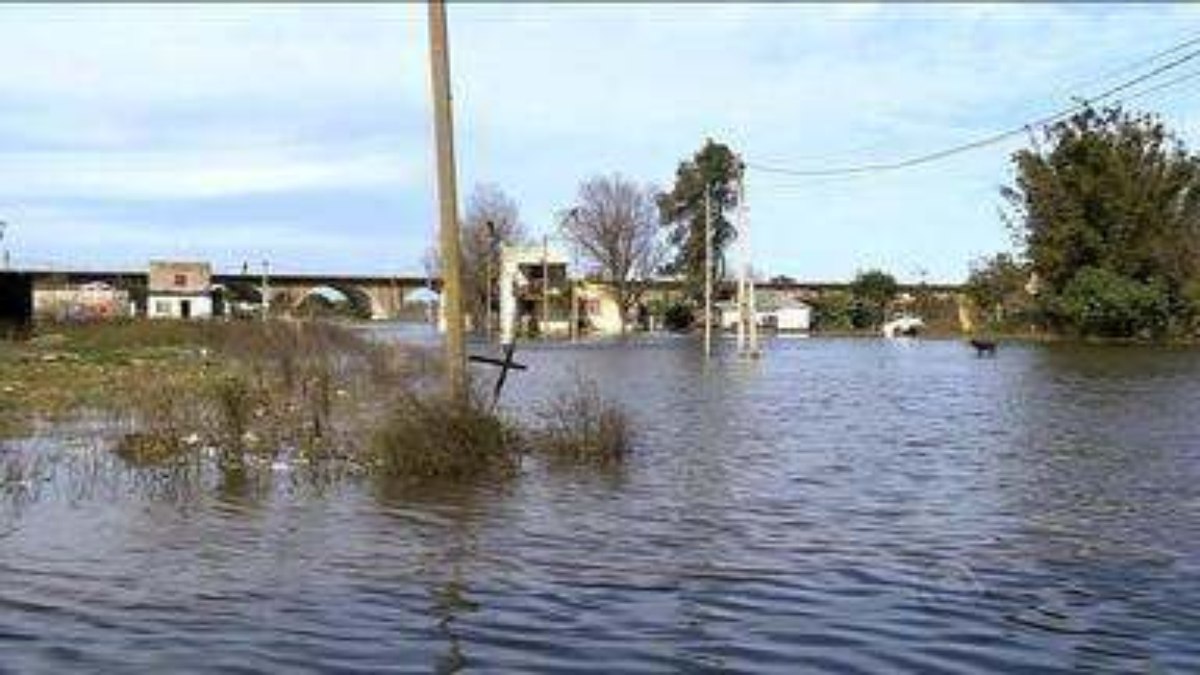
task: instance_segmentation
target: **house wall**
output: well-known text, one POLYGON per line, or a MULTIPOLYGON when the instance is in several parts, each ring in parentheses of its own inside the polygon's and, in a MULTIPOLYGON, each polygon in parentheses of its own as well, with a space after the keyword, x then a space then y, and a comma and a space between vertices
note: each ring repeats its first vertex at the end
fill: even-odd
POLYGON ((590 283, 584 283, 579 288, 577 294, 577 301, 581 306, 581 316, 595 332, 604 335, 612 335, 619 334, 621 330, 621 314, 615 293, 611 287, 590 283))
POLYGON ((781 308, 775 312, 777 329, 781 331, 806 331, 810 329, 811 323, 811 308, 807 307, 781 308))
POLYGON ((130 315, 130 297, 127 291, 108 288, 66 288, 42 289, 34 288, 33 293, 33 311, 38 318, 43 320, 102 319, 125 317, 130 315))
POLYGON ((207 293, 211 287, 211 266, 207 263, 151 261, 149 271, 148 288, 151 293, 158 292, 169 292, 179 294, 197 295, 207 293))
POLYGON ((183 301, 187 301, 190 305, 190 318, 207 318, 212 316, 213 309, 212 298, 208 295, 199 294, 191 295, 171 295, 149 294, 147 304, 147 317, 152 318, 182 318, 183 301))

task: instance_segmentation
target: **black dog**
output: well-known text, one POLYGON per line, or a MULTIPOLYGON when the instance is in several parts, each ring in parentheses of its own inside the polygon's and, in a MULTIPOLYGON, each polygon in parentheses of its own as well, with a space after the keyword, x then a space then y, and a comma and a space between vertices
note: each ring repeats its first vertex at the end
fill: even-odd
POLYGON ((995 356, 996 354, 997 345, 994 341, 978 339, 972 339, 968 341, 970 345, 975 348, 977 357, 988 356, 995 356))

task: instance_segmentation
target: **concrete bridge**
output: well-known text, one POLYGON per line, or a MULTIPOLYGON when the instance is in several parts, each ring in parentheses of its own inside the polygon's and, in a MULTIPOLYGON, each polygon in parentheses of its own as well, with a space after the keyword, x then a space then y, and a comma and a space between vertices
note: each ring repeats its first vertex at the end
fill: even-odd
MULTIPOLYGON (((297 309, 314 294, 334 291, 344 296, 356 307, 368 308, 372 319, 385 319, 398 317, 415 292, 423 290, 440 292, 440 280, 417 276, 297 274, 269 274, 266 281, 271 304, 297 309)), ((92 283, 104 283, 118 289, 136 291, 147 287, 149 274, 144 271, 97 270, 30 270, 14 273, 32 281, 33 290, 76 288, 92 283)), ((261 274, 214 274, 211 279, 214 289, 223 288, 230 299, 260 303, 263 278, 261 274)))

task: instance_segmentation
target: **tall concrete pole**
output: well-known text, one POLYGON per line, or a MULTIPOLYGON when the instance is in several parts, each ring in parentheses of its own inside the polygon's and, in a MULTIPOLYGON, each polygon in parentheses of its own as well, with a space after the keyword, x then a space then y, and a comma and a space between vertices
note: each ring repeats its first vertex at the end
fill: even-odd
POLYGON ((456 186, 456 174, 453 139, 453 129, 446 13, 444 0, 428 0, 428 20, 437 163, 437 180, 440 217, 440 242, 442 281, 442 300, 446 326, 445 353, 448 394, 455 400, 465 401, 467 395, 465 333, 462 296, 460 240, 456 186))
POLYGON ((713 255, 712 234, 711 187, 706 184, 704 198, 705 220, 705 259, 704 302, 705 306, 704 315, 704 351, 706 359, 711 356, 712 346, 712 262, 713 255))
POLYGON ((753 320, 748 314, 747 291, 748 246, 745 240, 745 205, 744 182, 744 169, 739 167, 738 186, 738 227, 739 273, 737 285, 737 346, 739 354, 746 354, 747 322, 753 320))
POLYGON ((756 290, 750 261, 753 255, 749 212, 749 207, 746 200, 745 170, 743 166, 739 180, 739 202, 742 214, 742 221, 741 226, 744 230, 740 233, 743 238, 746 254, 746 284, 748 323, 748 348, 750 356, 756 358, 760 355, 760 349, 756 300, 756 290))
POLYGON ((548 337, 549 310, 549 273, 548 250, 548 235, 543 235, 542 258, 542 286, 541 321, 539 327, 539 332, 542 338, 548 337))

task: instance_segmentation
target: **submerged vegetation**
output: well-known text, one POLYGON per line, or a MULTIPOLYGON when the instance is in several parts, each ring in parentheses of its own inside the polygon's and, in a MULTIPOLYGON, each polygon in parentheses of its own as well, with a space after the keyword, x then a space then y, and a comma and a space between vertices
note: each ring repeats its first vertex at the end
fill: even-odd
POLYGON ((560 397, 547 402, 540 414, 542 422, 536 443, 554 463, 613 465, 621 462, 630 449, 630 431, 625 414, 616 403, 603 397, 595 383, 577 374, 573 388, 560 397))
POLYGON ((465 402, 453 401, 441 395, 422 396, 410 391, 398 396, 373 439, 370 455, 377 474, 385 478, 469 480, 486 477, 505 477, 515 473, 519 465, 520 433, 514 425, 492 413, 474 397, 465 402))
POLYGON ((623 457, 628 434, 624 413, 593 390, 586 399, 567 395, 570 405, 553 418, 524 420, 495 412, 475 398, 464 404, 447 401, 440 388, 439 363, 426 349, 374 340, 352 329, 316 322, 131 322, 47 328, 27 344, 4 343, 0 351, 0 438, 31 435, 42 422, 100 419, 96 428, 117 457, 136 469, 193 468, 216 471, 223 478, 247 479, 277 471, 369 475, 380 480, 405 482, 499 480, 518 474, 523 457, 534 454, 587 463, 609 463, 623 457), (622 452, 614 452, 612 439, 619 437, 622 452), (570 427, 566 414, 580 416, 570 427))

